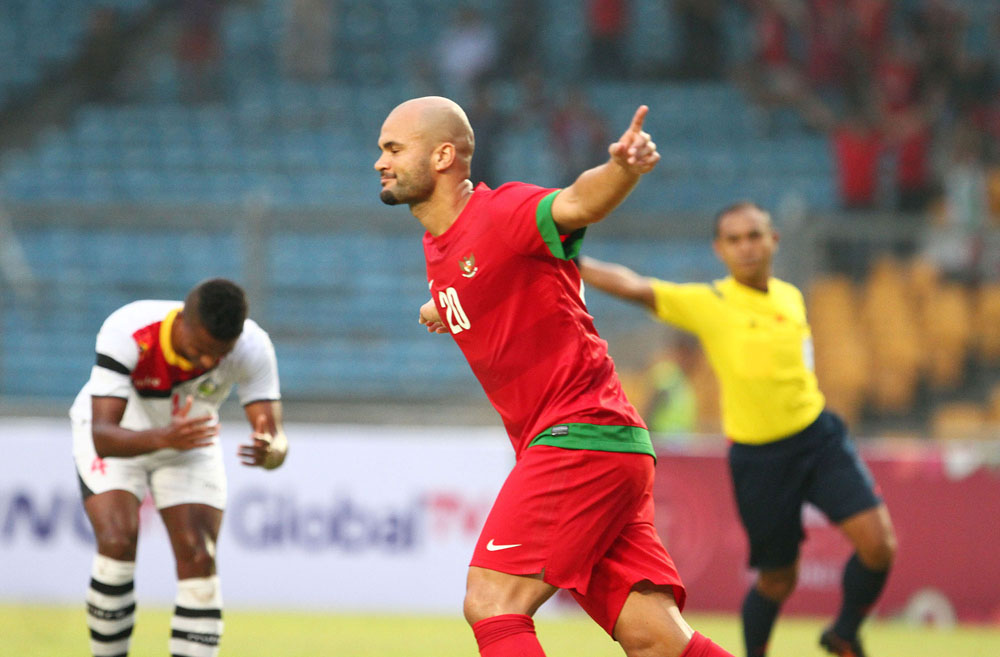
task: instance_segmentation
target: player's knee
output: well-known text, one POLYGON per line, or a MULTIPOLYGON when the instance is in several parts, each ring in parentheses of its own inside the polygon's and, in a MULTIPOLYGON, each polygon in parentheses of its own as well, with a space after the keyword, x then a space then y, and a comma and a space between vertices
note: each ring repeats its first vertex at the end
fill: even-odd
POLYGON ((211 550, 205 541, 196 536, 192 535, 175 542, 176 558, 180 577, 184 578, 191 577, 206 577, 215 573, 215 560, 211 550))
POLYGON ((471 579, 468 583, 465 597, 463 603, 463 612, 466 620, 471 625, 485 619, 498 615, 500 611, 498 605, 497 594, 484 582, 476 582, 471 579))
POLYGON ((496 616, 510 614, 520 614, 532 616, 542 604, 556 592, 557 588, 544 582, 541 576, 518 576, 476 567, 470 567, 466 588, 466 593, 463 608, 466 619, 471 623, 496 616))
POLYGON ((782 602, 788 598, 794 590, 797 584, 798 572, 797 566, 772 570, 760 570, 756 584, 757 590, 766 597, 775 601, 782 602))
POLYGON ((640 634, 632 633, 617 638, 618 643, 627 656, 632 657, 643 655, 666 655, 667 646, 659 642, 657 638, 648 633, 640 634))
POLYGON ((474 600, 470 600, 470 596, 467 593, 463 602, 463 614, 468 624, 471 626, 485 618, 476 604, 474 600))
POLYGON ((628 657, 680 655, 689 639, 680 632, 652 623, 640 623, 624 627, 616 626, 615 639, 628 657))
POLYGON ((613 637, 619 644, 628 657, 669 657, 681 654, 693 634, 693 630, 681 616, 675 605, 668 607, 661 604, 637 604, 635 596, 631 596, 614 627, 613 637))
POLYGON ((183 559, 178 558, 178 563, 179 567, 183 566, 184 577, 206 577, 215 573, 215 561, 213 555, 206 549, 200 548, 188 551, 185 555, 183 559))
POLYGON ((889 568, 893 564, 897 549, 897 541, 894 532, 889 528, 880 535, 876 540, 858 548, 858 555, 860 560, 869 568, 876 570, 884 570, 889 568))
POLYGON ((107 529, 94 532, 99 554, 120 561, 135 561, 137 548, 137 536, 114 529, 107 529))

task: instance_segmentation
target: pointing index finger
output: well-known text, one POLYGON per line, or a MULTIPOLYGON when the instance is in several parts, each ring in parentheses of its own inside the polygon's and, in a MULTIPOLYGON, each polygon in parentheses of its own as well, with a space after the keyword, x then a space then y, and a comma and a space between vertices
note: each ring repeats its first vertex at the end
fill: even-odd
POLYGON ((648 105, 640 105, 635 112, 628 130, 635 133, 641 132, 644 120, 649 110, 648 105))

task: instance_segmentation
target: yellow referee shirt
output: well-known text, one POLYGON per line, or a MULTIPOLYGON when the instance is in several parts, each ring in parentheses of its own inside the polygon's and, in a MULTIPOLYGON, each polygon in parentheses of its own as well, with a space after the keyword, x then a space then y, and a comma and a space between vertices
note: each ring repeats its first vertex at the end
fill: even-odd
POLYGON ((736 442, 754 444, 771 442, 797 433, 815 420, 826 405, 813 370, 811 331, 807 322, 803 298, 798 289, 786 282, 771 277, 767 293, 742 285, 730 277, 711 283, 677 284, 653 279, 656 318, 693 333, 699 338, 720 383, 723 428, 727 436, 736 442))

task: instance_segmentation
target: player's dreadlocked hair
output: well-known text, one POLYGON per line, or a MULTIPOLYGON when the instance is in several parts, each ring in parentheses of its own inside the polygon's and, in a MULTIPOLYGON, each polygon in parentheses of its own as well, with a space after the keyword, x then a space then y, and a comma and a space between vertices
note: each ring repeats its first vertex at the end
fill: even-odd
POLYGON ((224 341, 234 340, 241 334, 248 312, 248 306, 244 291, 241 287, 229 280, 221 278, 204 280, 192 290, 185 301, 185 307, 192 309, 197 320, 214 338, 224 341))

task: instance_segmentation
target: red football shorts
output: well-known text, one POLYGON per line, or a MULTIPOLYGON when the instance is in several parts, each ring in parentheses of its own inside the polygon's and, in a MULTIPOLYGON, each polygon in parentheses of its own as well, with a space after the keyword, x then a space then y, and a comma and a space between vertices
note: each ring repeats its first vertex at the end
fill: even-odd
POLYGON ((545 582, 569 591, 588 614, 610 634, 632 586, 645 580, 657 585, 671 586, 678 606, 684 608, 685 590, 672 560, 655 531, 652 490, 655 461, 645 454, 575 450, 537 444, 526 451, 508 476, 492 508, 477 543, 470 565, 516 575, 542 574, 545 582))

